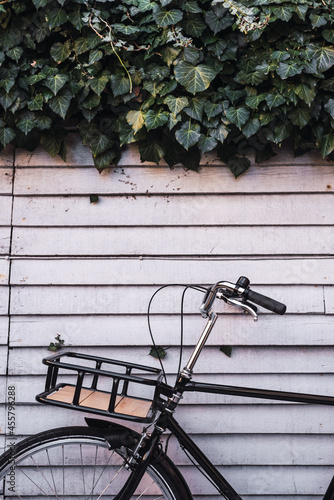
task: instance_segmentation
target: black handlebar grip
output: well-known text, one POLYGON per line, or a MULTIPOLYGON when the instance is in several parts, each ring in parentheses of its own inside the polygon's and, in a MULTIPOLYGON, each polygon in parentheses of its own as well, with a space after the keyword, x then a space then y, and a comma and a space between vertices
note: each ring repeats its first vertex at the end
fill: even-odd
POLYGON ((286 310, 286 305, 275 300, 271 298, 258 293, 248 289, 244 295, 246 299, 275 313, 281 315, 285 314, 286 310))

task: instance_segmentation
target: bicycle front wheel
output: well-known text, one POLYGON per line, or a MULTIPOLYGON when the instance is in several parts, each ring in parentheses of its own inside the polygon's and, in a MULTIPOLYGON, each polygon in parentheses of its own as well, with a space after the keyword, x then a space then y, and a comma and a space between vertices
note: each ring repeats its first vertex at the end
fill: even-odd
MULTIPOLYGON (((124 456, 128 453, 126 447, 117 445, 115 440, 106 439, 101 430, 87 427, 70 427, 50 430, 24 440, 0 456, 0 499, 41 500, 45 498, 68 500, 111 500, 115 497, 133 472, 127 470, 124 465, 124 456)), ((148 469, 131 499, 154 500, 191 500, 191 496, 184 480, 172 462, 163 453, 148 469)))

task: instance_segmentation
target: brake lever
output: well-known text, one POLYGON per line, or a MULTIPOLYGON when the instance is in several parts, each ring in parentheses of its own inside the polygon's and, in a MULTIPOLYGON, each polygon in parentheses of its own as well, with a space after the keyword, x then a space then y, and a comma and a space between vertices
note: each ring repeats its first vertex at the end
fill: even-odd
POLYGON ((239 307, 252 316, 255 322, 258 321, 257 309, 253 306, 247 303, 241 299, 229 297, 224 296, 223 293, 219 292, 217 294, 217 298, 223 299, 228 305, 231 305, 239 307))

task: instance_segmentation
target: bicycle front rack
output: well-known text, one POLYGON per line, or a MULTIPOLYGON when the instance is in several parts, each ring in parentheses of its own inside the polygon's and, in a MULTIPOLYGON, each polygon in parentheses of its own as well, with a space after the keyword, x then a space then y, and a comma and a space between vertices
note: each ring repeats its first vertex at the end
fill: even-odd
POLYGON ((42 359, 43 363, 48 366, 45 388, 44 392, 36 396, 37 401, 49 404, 83 411, 101 415, 140 422, 152 422, 159 408, 159 403, 163 403, 166 399, 167 393, 162 382, 162 370, 155 368, 106 358, 71 352, 67 352, 42 359), (139 389, 141 393, 141 397, 136 396, 139 389), (75 365, 76 359, 80 363, 75 365))

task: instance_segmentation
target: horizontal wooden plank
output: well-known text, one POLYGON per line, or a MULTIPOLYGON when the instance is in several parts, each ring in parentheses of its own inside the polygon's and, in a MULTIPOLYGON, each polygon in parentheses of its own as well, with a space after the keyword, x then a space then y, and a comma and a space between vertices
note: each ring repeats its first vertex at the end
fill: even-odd
MULTIPOLYGON (((197 411, 193 406, 191 412, 185 404, 177 409, 176 419, 187 432, 205 434, 212 430, 217 434, 237 434, 246 435, 261 434, 265 435, 280 434, 333 434, 334 430, 333 413, 333 408, 327 407, 319 407, 308 405, 257 405, 240 406, 232 405, 210 407, 209 411, 197 411)), ((83 419, 87 413, 37 403, 33 405, 23 405, 17 406, 17 427, 16 431, 18 435, 33 434, 55 426, 55 414, 57 418, 56 427, 76 425, 83 425, 83 419)), ((123 425, 128 424, 123 421, 123 425)), ((140 425, 136 425, 139 430, 140 425)))
MULTIPOLYGON (((67 344, 73 346, 89 346, 124 345, 133 346, 146 345, 150 340, 146 315, 130 315, 111 316, 15 316, 11 318, 10 341, 10 347, 17 347, 44 346, 46 338, 53 338, 60 334, 65 339, 67 344)), ((308 345, 329 346, 333 344, 333 319, 327 315, 290 315, 285 316, 267 315, 262 315, 257 323, 249 323, 244 315, 229 315, 219 316, 214 331, 208 340, 208 345, 216 345, 222 343, 229 345, 297 345, 308 345)), ((151 319, 151 325, 155 340, 158 345, 178 345, 180 341, 180 315, 171 316, 153 315, 151 319)), ((203 319, 198 314, 184 317, 184 345, 194 345, 197 341, 200 333, 204 326, 203 319)), ((0 318, 1 338, 6 339, 8 318, 0 318)))
MULTIPOLYGON (((195 380, 210 384, 219 384, 293 392, 309 394, 319 394, 329 396, 334 396, 333 382, 334 380, 334 374, 275 373, 273 374, 264 373, 224 374, 212 374, 197 374, 195 380)), ((194 411, 191 407, 199 405, 201 412, 203 405, 208 406, 217 405, 268 405, 283 404, 279 401, 274 401, 251 398, 205 393, 192 393, 190 392, 185 395, 181 404, 186 404, 189 408, 189 411, 194 411)), ((9 377, 8 384, 15 387, 16 398, 18 403, 23 404, 23 403, 30 404, 34 402, 36 394, 43 392, 45 384, 45 373, 37 375, 17 375, 13 374, 9 377)), ((59 382, 76 384, 76 375, 59 375, 59 382)), ((176 379, 176 374, 167 373, 168 381, 172 384, 176 379)), ((153 360, 144 358, 140 362, 151 365, 153 360)), ((42 360, 36 358, 35 363, 40 365, 42 360)), ((209 434, 214 433, 214 429, 206 431, 209 434)), ((5 391, 5 385, 3 381, 3 394, 5 391)))
POLYGON ((106 196, 100 197, 97 203, 91 205, 89 196, 51 197, 15 197, 13 223, 18 226, 135 226, 140 225, 151 226, 218 225, 329 225, 334 223, 333 198, 332 193, 322 194, 311 194, 294 194, 282 196, 277 194, 265 195, 204 195, 188 196, 184 195, 134 196, 106 196), (317 209, 305 210, 306 205, 317 209))
POLYGON ((260 167, 253 165, 244 176, 235 179, 227 167, 218 166, 214 167, 209 165, 200 168, 199 173, 179 167, 172 169, 163 166, 118 167, 106 169, 100 174, 95 168, 73 167, 54 168, 30 167, 17 168, 15 174, 15 195, 48 195, 111 194, 180 193, 254 193, 318 192, 331 192, 334 188, 334 165, 324 165, 314 166, 306 164, 299 165, 260 167))
MULTIPOLYGON (((260 168, 267 166, 278 165, 294 165, 303 166, 307 164, 315 167, 332 165, 327 159, 323 159, 317 151, 308 152, 303 155, 295 157, 291 147, 284 147, 284 152, 282 152, 282 148, 274 147, 277 155, 262 164, 260 168)), ((39 147, 33 153, 18 148, 15 152, 15 166, 20 167, 35 166, 64 167, 65 164, 59 156, 51 157, 43 148, 39 147)), ((71 166, 93 166, 93 160, 92 155, 88 147, 83 146, 82 142, 78 134, 74 133, 69 133, 66 139, 67 149, 66 165, 71 166)), ((122 148, 122 154, 119 165, 124 166, 134 165, 138 166, 142 165, 137 145, 132 144, 122 148)), ((223 165, 222 164, 215 152, 202 155, 201 162, 202 165, 213 164, 223 165)), ((155 164, 150 162, 145 162, 144 165, 151 165, 155 166, 155 164)), ((161 165, 166 165, 162 160, 161 165)))
POLYGON ((11 225, 12 203, 12 197, 9 195, 4 195, 0 197, 0 226, 9 226, 11 225))
POLYGON ((237 249, 238 255, 330 255, 334 254, 333 226, 287 227, 283 226, 229 227, 211 227, 140 227, 86 228, 18 227, 14 229, 13 240, 13 255, 58 255, 62 256, 81 255, 127 255, 131 256, 156 255, 171 255, 194 256, 203 255, 218 256, 235 255, 237 249))
MULTIPOLYGON (((54 286, 50 287, 30 286, 12 286, 11 295, 11 315, 26 315, 83 314, 145 314, 152 294, 156 291, 156 287, 146 287, 90 286, 81 287, 73 286, 54 286)), ((323 287, 310 286, 268 287, 256 286, 257 291, 287 304, 289 313, 324 313, 323 292, 323 287)), ((179 313, 182 288, 178 293, 170 294, 158 294, 154 303, 153 313, 159 313, 172 314, 179 313)), ((185 312, 191 313, 197 312, 203 299, 203 295, 190 289, 187 293, 187 299, 185 305, 185 312)), ((225 305, 222 301, 216 302, 216 311, 234 313, 236 308, 232 306, 225 305)), ((266 312, 262 308, 261 313, 266 312)))
MULTIPOLYGON (((205 347, 204 354, 200 357, 196 365, 195 374, 211 374, 227 373, 231 374, 246 373, 265 373, 280 374, 303 373, 330 374, 334 373, 332 349, 331 347, 243 347, 234 347, 232 357, 228 358, 216 347, 205 347)), ((47 372, 41 362, 42 359, 50 355, 47 347, 52 339, 47 337, 44 348, 17 348, 9 351, 9 375, 39 375, 47 372), (36 360, 33 364, 32 359, 36 360)), ((159 367, 158 361, 149 356, 150 346, 133 348, 113 346, 101 348, 94 347, 68 348, 67 350, 77 351, 99 356, 152 366, 159 367)), ((170 348, 166 357, 163 362, 167 373, 175 373, 179 359, 179 348, 170 348)), ((185 347, 182 359, 185 365, 193 350, 185 347)))
MULTIPOLYGON (((12 261, 11 284, 34 285, 147 285, 159 285, 171 283, 198 284, 206 284, 210 286, 218 281, 226 280, 235 282, 241 274, 250 278, 251 287, 274 284, 285 285, 332 285, 334 273, 334 258, 311 258, 265 259, 255 258, 239 260, 235 259, 214 259, 204 258, 184 259, 116 258, 94 258, 82 259, 78 258, 56 259, 52 258, 40 259, 28 259, 20 258, 12 261)), ((163 292, 163 296, 175 294, 179 296, 180 287, 172 287, 163 292)), ((201 295, 196 294, 197 300, 201 301, 201 295)), ((194 293, 189 291, 188 295, 194 293)))
POLYGON ((89 284, 93 283, 108 284, 158 284, 178 282, 189 283, 195 283, 194 277, 198 283, 213 283, 220 279, 227 279, 234 280, 241 274, 245 274, 250 278, 252 285, 276 283, 283 284, 332 284, 334 259, 302 259, 231 260, 227 259, 220 261, 205 259, 177 260, 169 261, 158 259, 143 259, 69 259, 65 261, 55 260, 17 260, 13 262, 12 283, 46 283, 60 282, 68 284, 89 284), (41 275, 40 269, 44 269, 41 275))
POLYGON ((7 315, 8 313, 9 293, 9 287, 5 286, 0 286, 0 315, 7 315))

